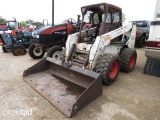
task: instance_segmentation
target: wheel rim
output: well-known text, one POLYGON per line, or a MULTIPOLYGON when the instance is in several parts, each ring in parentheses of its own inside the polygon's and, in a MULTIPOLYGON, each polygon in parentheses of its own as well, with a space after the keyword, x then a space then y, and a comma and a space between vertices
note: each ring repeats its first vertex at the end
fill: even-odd
POLYGON ((15 54, 16 56, 23 55, 24 55, 24 50, 20 48, 19 48, 15 50, 15 54))
POLYGON ((135 64, 136 58, 136 56, 134 54, 131 58, 130 63, 130 68, 133 68, 135 64))
POLYGON ((118 66, 118 61, 116 60, 112 63, 111 68, 111 70, 109 74, 110 78, 115 78, 118 72, 119 64, 118 66))
POLYGON ((52 56, 53 59, 56 60, 60 60, 60 55, 61 51, 55 51, 52 56))
POLYGON ((35 56, 39 56, 42 55, 43 51, 43 50, 37 47, 36 46, 33 50, 33 52, 35 56))

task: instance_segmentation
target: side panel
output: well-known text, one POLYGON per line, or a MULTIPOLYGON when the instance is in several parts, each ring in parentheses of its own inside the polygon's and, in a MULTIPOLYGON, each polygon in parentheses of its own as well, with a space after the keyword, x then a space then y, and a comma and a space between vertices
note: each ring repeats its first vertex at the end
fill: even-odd
POLYGON ((12 40, 10 34, 4 33, 6 34, 2 34, 0 35, 3 43, 5 45, 8 47, 11 47, 12 43, 12 40))
POLYGON ((64 37, 66 41, 67 33, 67 28, 66 24, 59 24, 61 25, 56 25, 52 27, 46 29, 40 32, 38 44, 55 44, 53 43, 58 44, 56 43, 60 41, 59 40, 63 39, 64 37))
POLYGON ((128 47, 134 49, 135 48, 135 44, 136 34, 136 25, 133 24, 131 28, 132 28, 131 31, 131 35, 130 33, 129 40, 127 42, 128 47))
POLYGON ((53 43, 57 44, 57 43, 61 41, 58 41, 64 38, 66 40, 67 35, 66 30, 67 29, 63 29, 61 30, 56 31, 51 34, 40 34, 39 37, 39 44, 49 44, 53 43))
POLYGON ((160 28, 160 21, 155 22, 157 23, 153 22, 152 23, 150 29, 150 33, 148 41, 160 41, 160 32, 159 34, 160 28))
POLYGON ((93 69, 95 67, 96 63, 97 60, 99 56, 104 54, 105 53, 111 53, 116 54, 118 55, 120 51, 120 48, 124 46, 122 45, 126 45, 130 48, 134 49, 135 40, 136 32, 136 26, 134 24, 130 23, 128 25, 121 27, 105 34, 101 36, 98 36, 96 39, 96 40, 93 45, 90 52, 89 63, 90 64, 89 69, 93 69), (121 41, 112 42, 116 37, 121 36, 121 35, 125 36, 129 39, 126 41, 123 36, 120 40, 121 41), (114 45, 111 45, 111 41, 113 44, 114 45))

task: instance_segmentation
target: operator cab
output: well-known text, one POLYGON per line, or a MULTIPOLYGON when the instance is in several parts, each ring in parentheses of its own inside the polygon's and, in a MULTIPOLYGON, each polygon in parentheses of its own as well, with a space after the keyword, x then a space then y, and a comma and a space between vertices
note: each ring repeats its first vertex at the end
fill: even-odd
POLYGON ((13 36, 15 36, 19 33, 17 32, 20 32, 22 28, 21 24, 17 22, 15 18, 13 19, 15 20, 8 20, 5 22, 8 29, 12 31, 11 32, 10 34, 13 36))
POLYGON ((7 26, 9 29, 10 30, 14 30, 15 28, 15 21, 6 21, 7 26))
POLYGON ((101 4, 96 4, 82 7, 81 9, 82 13, 82 23, 81 28, 80 41, 83 42, 93 40, 93 38, 95 38, 99 35, 101 35, 116 29, 122 26, 122 12, 121 8, 118 7, 110 4, 104 3, 99 3, 101 4))

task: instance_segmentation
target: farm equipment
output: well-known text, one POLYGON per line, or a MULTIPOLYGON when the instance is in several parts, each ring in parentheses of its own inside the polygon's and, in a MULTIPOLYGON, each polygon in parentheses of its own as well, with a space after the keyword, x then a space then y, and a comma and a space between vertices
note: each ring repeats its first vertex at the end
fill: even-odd
POLYGON ((0 33, 3 33, 6 29, 7 31, 7 27, 5 23, 3 22, 4 23, 0 23, 0 33))
POLYGON ((11 51, 15 56, 24 55, 26 53, 26 49, 24 48, 28 48, 31 43, 32 36, 31 32, 28 32, 30 31, 24 29, 24 31, 18 22, 17 22, 15 18, 14 20, 6 21, 6 24, 7 28, 5 28, 5 30, 0 35, 1 42, 0 42, 2 46, 2 50, 5 52, 9 52, 11 51))
MULTIPOLYGON (((100 3, 87 6, 81 8, 83 18, 82 23, 80 28, 80 32, 69 35, 66 44, 66 48, 62 50, 60 55, 60 59, 55 59, 51 57, 47 57, 42 60, 30 68, 24 71, 23 75, 23 79, 37 91, 62 112, 67 116, 70 117, 102 94, 102 82, 109 85, 115 82, 118 76, 120 70, 126 72, 130 72, 134 69, 136 62, 137 54, 134 49, 136 33, 136 25, 133 23, 129 23, 128 25, 121 27, 122 23, 122 10, 118 7, 110 4, 104 3, 100 3)), ((55 46, 51 49, 57 49, 57 46, 55 46)))
POLYGON ((153 21, 151 23, 149 35, 149 40, 148 38, 145 51, 145 55, 147 58, 144 68, 144 74, 148 74, 153 76, 160 77, 160 32, 159 34, 160 28, 160 0, 156 0, 155 5, 155 9, 153 15, 153 21))
MULTIPOLYGON (((62 24, 60 24, 52 26, 45 26, 39 29, 34 31, 33 34, 34 38, 31 45, 30 46, 28 51, 31 58, 32 57, 34 59, 38 59, 43 57, 45 53, 46 50, 47 52, 49 48, 53 46, 59 46, 59 49, 55 50, 59 52, 60 52, 65 45, 67 38, 69 34, 77 32, 79 24, 79 20, 80 16, 78 14, 78 20, 77 24, 76 21, 74 19, 70 18, 66 20, 64 20, 62 24)), ((50 52, 49 56, 52 56, 50 52)), ((53 52, 52 54, 54 54, 53 52)))
MULTIPOLYGON (((4 32, 9 30, 8 29, 5 23, 3 22, 4 23, 0 23, 0 34, 6 33, 4 32)), ((2 41, 0 37, 0 45, 2 45, 2 41)))

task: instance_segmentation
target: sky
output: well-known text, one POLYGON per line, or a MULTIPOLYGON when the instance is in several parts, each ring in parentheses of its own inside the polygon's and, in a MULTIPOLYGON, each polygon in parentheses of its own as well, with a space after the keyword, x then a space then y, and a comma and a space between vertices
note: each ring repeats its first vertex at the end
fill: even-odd
MULTIPOLYGON (((100 3, 103 2, 110 3, 122 8, 122 12, 126 15, 126 22, 134 20, 152 20, 156 2, 156 0, 54 0, 54 15, 55 13, 54 19, 54 23, 60 23, 65 19, 72 18, 76 20, 77 20, 77 15, 80 14, 81 16, 81 13, 80 8, 87 5, 100 3)), ((0 15, 4 18, 8 19, 12 19, 12 17, 15 17, 19 22, 23 20, 32 19, 35 21, 40 21, 41 23, 44 19, 48 19, 49 23, 53 22, 52 21, 52 0, 1 0, 0 15)))

